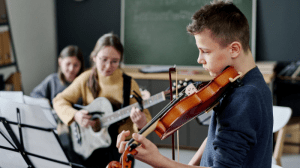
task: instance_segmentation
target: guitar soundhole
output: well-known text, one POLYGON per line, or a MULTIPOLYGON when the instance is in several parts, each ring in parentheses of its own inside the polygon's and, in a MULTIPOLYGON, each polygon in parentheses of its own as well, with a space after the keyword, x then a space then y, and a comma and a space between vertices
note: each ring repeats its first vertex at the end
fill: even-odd
POLYGON ((92 120, 95 121, 95 124, 92 128, 94 132, 99 132, 101 130, 101 126, 100 119, 99 118, 96 118, 92 120))

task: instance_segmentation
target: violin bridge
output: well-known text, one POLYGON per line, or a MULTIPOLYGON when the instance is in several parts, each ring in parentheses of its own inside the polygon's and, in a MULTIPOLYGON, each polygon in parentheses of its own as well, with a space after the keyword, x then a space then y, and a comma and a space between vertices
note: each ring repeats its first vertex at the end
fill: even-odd
POLYGON ((193 85, 195 84, 190 83, 192 84, 189 84, 186 88, 185 93, 189 96, 196 92, 197 90, 195 86, 193 85))

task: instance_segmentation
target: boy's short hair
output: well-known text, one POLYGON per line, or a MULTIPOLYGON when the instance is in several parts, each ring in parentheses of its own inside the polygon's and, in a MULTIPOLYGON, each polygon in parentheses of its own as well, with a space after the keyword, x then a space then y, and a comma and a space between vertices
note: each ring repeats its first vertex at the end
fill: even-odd
POLYGON ((217 1, 219 2, 215 1, 210 4, 204 6, 199 10, 192 16, 192 22, 187 27, 187 32, 193 35, 200 33, 205 29, 209 29, 211 32, 213 37, 212 38, 218 42, 220 46, 225 47, 232 43, 232 42, 237 41, 241 43, 244 51, 246 52, 250 50, 249 41, 250 36, 249 31, 249 25, 246 17, 233 3, 229 2, 217 1))

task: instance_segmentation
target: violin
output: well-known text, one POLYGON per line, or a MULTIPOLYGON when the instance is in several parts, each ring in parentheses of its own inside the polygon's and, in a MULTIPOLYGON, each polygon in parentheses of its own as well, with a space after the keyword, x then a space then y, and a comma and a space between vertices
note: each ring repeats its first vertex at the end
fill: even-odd
MULTIPOLYGON (((216 105, 226 92, 226 90, 236 82, 240 82, 238 79, 242 76, 242 72, 237 72, 232 66, 228 66, 227 68, 222 71, 222 73, 206 84, 202 84, 197 87, 199 89, 190 89, 193 91, 184 90, 180 93, 178 97, 172 101, 166 106, 143 128, 138 132, 145 137, 153 131, 159 136, 161 140, 165 139, 175 132, 182 126, 204 112, 207 112, 216 105)), ((126 150, 124 152, 121 157, 120 162, 114 161, 110 162, 107 168, 131 168, 134 157, 138 152, 134 149, 139 145, 134 139, 130 139, 126 146, 126 150)), ((189 85, 186 89, 193 88, 197 88, 195 87, 189 87, 189 85)))

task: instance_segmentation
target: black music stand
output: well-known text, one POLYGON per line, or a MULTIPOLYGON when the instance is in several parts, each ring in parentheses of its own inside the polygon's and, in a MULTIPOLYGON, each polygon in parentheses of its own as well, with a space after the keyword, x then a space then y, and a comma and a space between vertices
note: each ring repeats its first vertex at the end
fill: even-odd
POLYGON ((69 162, 67 157, 62 149, 60 142, 53 126, 47 119, 39 106, 28 105, 11 101, 0 97, 0 161, 0 167, 3 168, 7 167, 12 168, 26 167, 31 168, 50 168, 85 167, 81 165, 69 162))

